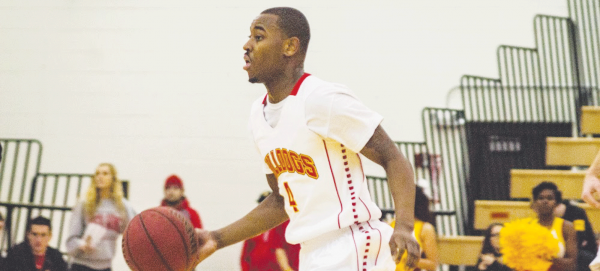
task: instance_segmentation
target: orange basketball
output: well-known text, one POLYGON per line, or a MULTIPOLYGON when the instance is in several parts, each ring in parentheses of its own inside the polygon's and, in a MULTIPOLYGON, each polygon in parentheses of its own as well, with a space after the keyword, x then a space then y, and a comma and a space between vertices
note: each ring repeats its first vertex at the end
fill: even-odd
POLYGON ((194 229, 190 221, 178 211, 172 208, 166 207, 156 207, 144 211, 134 217, 129 223, 123 235, 122 246, 123 255, 129 267, 135 271, 161 271, 165 270, 176 271, 187 271, 193 269, 196 255, 198 248, 194 233, 194 229))

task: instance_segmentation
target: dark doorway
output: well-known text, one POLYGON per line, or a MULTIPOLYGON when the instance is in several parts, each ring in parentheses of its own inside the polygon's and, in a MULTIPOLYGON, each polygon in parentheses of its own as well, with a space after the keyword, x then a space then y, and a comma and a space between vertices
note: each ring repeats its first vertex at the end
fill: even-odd
POLYGON ((475 200, 510 200, 510 169, 566 169, 570 167, 550 167, 545 165, 546 143, 546 137, 571 137, 572 123, 511 123, 467 122, 466 128, 470 167, 469 172, 470 180, 467 189, 470 207, 471 229, 475 200))

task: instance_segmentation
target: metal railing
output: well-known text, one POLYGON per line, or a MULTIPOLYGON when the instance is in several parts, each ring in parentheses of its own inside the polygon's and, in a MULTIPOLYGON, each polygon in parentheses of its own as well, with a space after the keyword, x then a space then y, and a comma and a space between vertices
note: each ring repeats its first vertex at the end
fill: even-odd
POLYGON ((437 108, 425 108, 422 112, 423 127, 428 151, 436 157, 435 166, 437 171, 435 178, 437 180, 439 192, 439 200, 434 206, 434 210, 452 210, 456 212, 456 216, 448 216, 438 217, 436 222, 438 225, 442 224, 446 234, 459 235, 469 234, 469 230, 467 226, 469 222, 469 207, 466 187, 469 183, 469 179, 468 172, 469 164, 466 146, 466 136, 464 111, 451 109, 437 108))
POLYGON ((32 139, 0 139, 0 144, 3 146, 2 151, 2 160, 0 164, 0 201, 24 202, 29 191, 25 183, 38 173, 41 165, 42 145, 38 140, 32 139))
POLYGON ((579 85, 587 87, 600 87, 600 0, 568 0, 568 6, 569 16, 574 22, 576 29, 575 41, 577 45, 578 70, 580 70, 579 85))
MULTIPOLYGON (((7 209, 6 226, 6 237, 0 238, 0 250, 3 250, 25 239, 27 221, 31 218, 41 215, 50 219, 54 233, 50 245, 62 251, 66 251, 63 240, 68 229, 65 225, 69 220, 72 207, 76 204, 80 196, 84 196, 85 190, 91 183, 92 174, 48 173, 39 173, 32 180, 30 184, 30 192, 28 200, 23 202, 0 201, 0 205, 7 209)), ((129 185, 128 181, 122 180, 125 199, 127 198, 129 185)))

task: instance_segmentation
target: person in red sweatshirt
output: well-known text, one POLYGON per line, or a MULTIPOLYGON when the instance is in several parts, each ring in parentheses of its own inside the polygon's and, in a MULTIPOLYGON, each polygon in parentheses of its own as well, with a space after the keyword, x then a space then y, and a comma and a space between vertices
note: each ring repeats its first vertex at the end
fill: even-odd
POLYGON ((176 175, 172 175, 167 178, 164 187, 164 194, 165 196, 161 203, 161 206, 166 206, 174 208, 178 210, 186 217, 190 220, 194 228, 203 228, 202 223, 200 217, 198 213, 195 209, 191 208, 187 199, 184 193, 184 188, 182 180, 176 175))
MULTIPOLYGON (((297 271, 299 266, 299 258, 300 244, 292 245, 286 242, 285 237, 285 233, 289 220, 276 227, 245 241, 242 249, 241 262, 242 271, 297 271)), ((265 192, 258 198, 258 203, 262 202, 271 192, 265 192)))

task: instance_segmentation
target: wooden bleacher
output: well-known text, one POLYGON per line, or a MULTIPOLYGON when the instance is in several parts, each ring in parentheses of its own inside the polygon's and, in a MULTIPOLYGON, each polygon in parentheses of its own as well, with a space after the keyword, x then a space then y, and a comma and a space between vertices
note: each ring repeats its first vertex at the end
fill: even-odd
POLYGON ((583 181, 585 175, 585 171, 557 170, 539 170, 517 169, 512 169, 510 173, 511 178, 510 197, 513 198, 526 198, 531 199, 532 189, 543 181, 549 181, 555 183, 562 193, 564 199, 580 199, 581 197, 583 181))
POLYGON ((589 166, 593 161, 600 148, 600 138, 573 138, 551 137, 546 138, 547 145, 546 152, 546 165, 563 166, 589 166))
MULTIPOLYGON (((497 201, 477 200, 475 203, 475 209, 474 228, 478 230, 484 230, 492 223, 506 223, 517 219, 529 217, 535 217, 535 213, 530 207, 530 202, 510 201, 497 201)), ((596 229, 600 228, 600 209, 594 208, 588 204, 582 203, 576 205, 584 209, 587 214, 591 224, 596 229)))
POLYGON ((600 106, 582 106, 581 123, 581 132, 584 134, 600 134, 600 106))
POLYGON ((475 266, 477 262, 484 238, 483 236, 439 236, 437 239, 440 264, 457 265, 464 265, 475 266))

